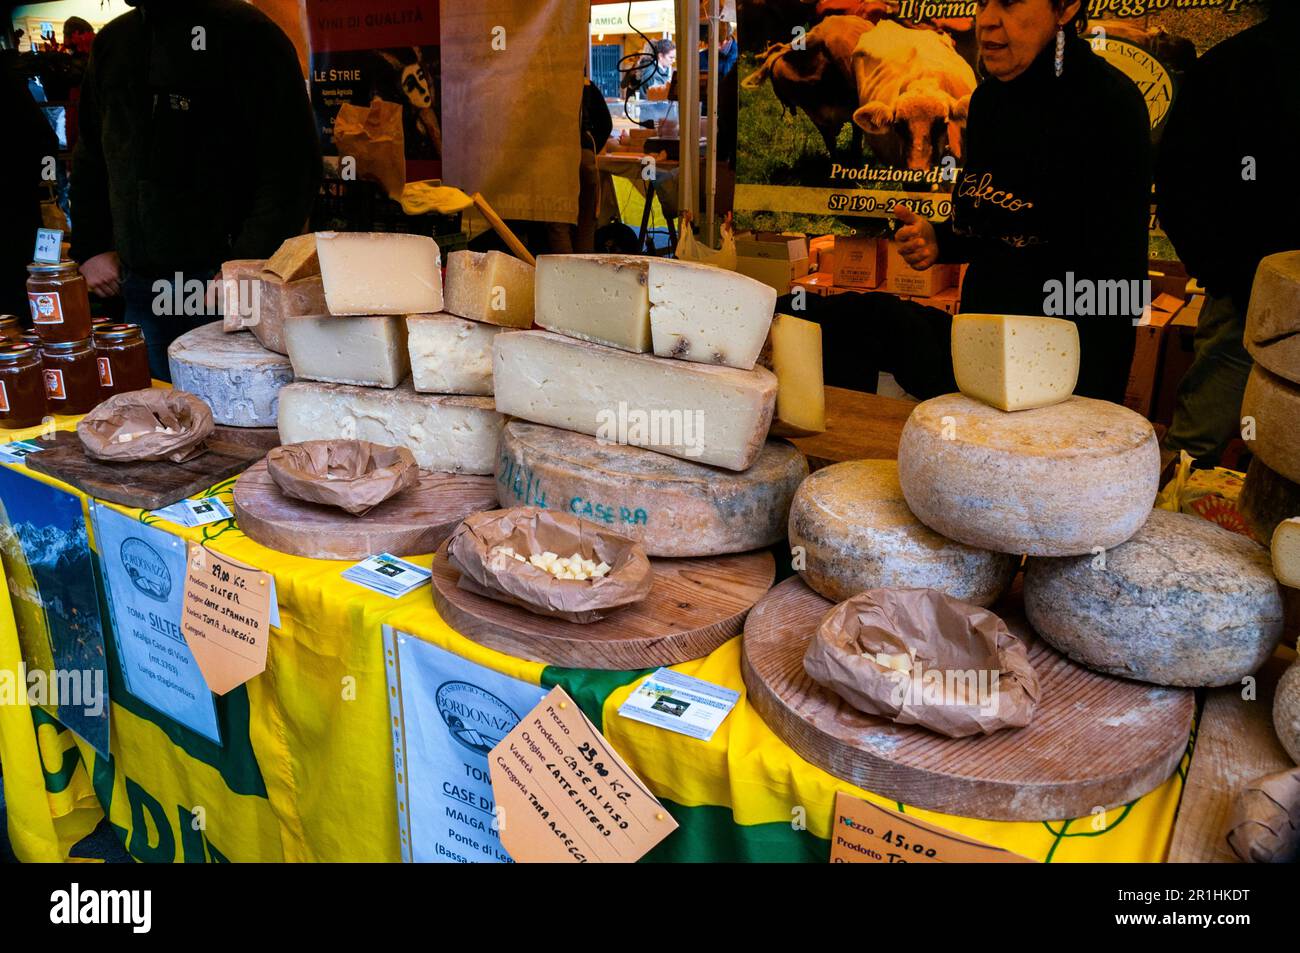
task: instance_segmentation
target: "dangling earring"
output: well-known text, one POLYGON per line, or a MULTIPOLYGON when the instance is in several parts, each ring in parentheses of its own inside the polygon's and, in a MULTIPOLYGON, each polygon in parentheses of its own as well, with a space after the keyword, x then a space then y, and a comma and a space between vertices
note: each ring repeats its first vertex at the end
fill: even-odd
POLYGON ((1066 36, 1064 28, 1062 26, 1058 31, 1056 39, 1055 66, 1055 74, 1058 78, 1063 74, 1064 57, 1066 42, 1066 36))

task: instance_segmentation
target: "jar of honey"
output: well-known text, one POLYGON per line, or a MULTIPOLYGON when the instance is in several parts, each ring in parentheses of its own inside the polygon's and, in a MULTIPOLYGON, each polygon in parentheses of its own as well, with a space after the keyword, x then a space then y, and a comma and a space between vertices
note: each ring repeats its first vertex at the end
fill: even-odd
POLYGON ((35 347, 39 348, 42 343, 40 336, 34 331, 30 330, 26 330, 21 333, 18 343, 28 343, 35 347))
POLYGON ((28 265, 29 276, 26 283, 34 329, 39 333, 44 344, 72 342, 90 338, 92 322, 86 282, 74 261, 63 261, 58 263, 34 262, 28 265))
POLYGON ((89 337, 78 341, 47 343, 41 347, 48 406, 53 413, 67 415, 84 414, 100 403, 104 396, 100 386, 97 362, 89 337))
POLYGON ((23 332, 22 324, 19 318, 13 315, 0 315, 0 343, 17 343, 21 341, 23 332))
POLYGON ((0 427, 14 429, 39 425, 47 413, 47 405, 41 355, 36 347, 22 343, 8 343, 0 346, 0 427))
POLYGON ((149 367, 147 347, 140 326, 132 324, 107 324, 96 327, 93 336, 100 384, 104 398, 117 394, 150 388, 152 384, 149 367))

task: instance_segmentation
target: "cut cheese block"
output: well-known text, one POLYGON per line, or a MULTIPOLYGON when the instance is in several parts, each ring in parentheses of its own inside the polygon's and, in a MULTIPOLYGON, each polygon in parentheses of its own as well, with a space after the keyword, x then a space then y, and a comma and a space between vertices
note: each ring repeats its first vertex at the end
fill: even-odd
POLYGON ((322 281, 319 275, 290 282, 285 282, 263 271, 259 285, 256 310, 248 328, 263 346, 282 354, 288 353, 284 329, 285 323, 288 318, 305 315, 321 315, 327 313, 322 281))
POLYGON ((1281 584, 1294 588, 1300 588, 1300 517, 1294 517, 1281 522, 1275 531, 1271 541, 1271 552, 1274 575, 1281 584))
POLYGON ((1246 348, 1259 365, 1287 380, 1300 383, 1300 251, 1291 251, 1264 257, 1257 270, 1248 306, 1245 339, 1246 348))
POLYGON ((283 281, 292 281, 321 274, 316 248, 316 239, 314 234, 305 234, 287 239, 265 264, 265 270, 270 272, 283 281))
POLYGON ((1275 691, 1273 711, 1273 720, 1276 733, 1281 744, 1293 761, 1300 765, 1300 661, 1296 661, 1284 673, 1279 682, 1275 691))
POLYGON ((783 540, 790 502, 809 469, 804 455, 785 441, 767 441, 752 467, 738 474, 634 447, 603 445, 594 437, 516 420, 504 426, 497 463, 498 497, 502 506, 538 506, 574 514, 642 543, 648 555, 663 557, 701 557, 761 549, 783 540))
POLYGON ((638 353, 648 352, 651 348, 648 287, 649 258, 612 255, 542 255, 537 260, 535 321, 541 327, 578 339, 638 353))
POLYGON ((426 236, 394 233, 340 232, 318 232, 315 236, 321 274, 329 313, 339 315, 434 313, 443 310, 443 300, 440 253, 436 241, 426 236))
POLYGON ((317 315, 288 318, 284 324, 284 337, 296 377, 328 382, 394 388, 406 378, 410 369, 405 318, 394 315, 339 317, 317 315))
POLYGON ((496 407, 500 412, 551 426, 595 436, 606 443, 639 446, 700 463, 739 471, 751 466, 764 446, 774 409, 777 383, 771 372, 757 367, 749 371, 660 359, 588 343, 545 331, 519 331, 497 336, 494 342, 494 384, 496 407))
POLYGON ((1064 401, 1072 394, 1078 378, 1080 355, 1078 327, 1071 321, 1045 317, 979 314, 960 314, 953 318, 951 349, 956 383, 963 394, 1004 411, 1017 411, 1049 406, 1064 401))
POLYGON ((1272 538, 1279 524, 1285 520, 1300 515, 1300 486, 1277 474, 1257 457, 1252 457, 1237 503, 1237 508, 1246 522, 1252 536, 1261 543, 1268 543, 1272 538))
POLYGON ((1256 671, 1273 653, 1283 633, 1283 602, 1266 549, 1248 539, 1197 516, 1155 509, 1134 538, 1098 556, 1028 560, 1024 585, 1025 610, 1033 627, 1051 645, 1087 667, 1110 674, 1166 686, 1207 687, 1233 684, 1256 671))
POLYGON ((168 347, 168 360, 173 386, 202 398, 212 410, 216 424, 238 427, 261 427, 276 426, 278 396, 284 386, 293 382, 293 371, 287 358, 264 348, 247 332, 224 334, 221 322, 213 322, 181 335, 168 347))
POLYGON ((451 314, 411 315, 407 318, 409 356, 414 388, 421 392, 490 396, 493 392, 492 363, 492 342, 502 327, 461 318, 451 314))
POLYGON ((1248 379, 1242 405, 1243 431, 1248 434, 1253 421, 1254 440, 1247 440, 1247 447, 1272 470, 1294 483, 1300 483, 1300 385, 1291 383, 1265 370, 1259 366, 1254 366, 1248 379))
POLYGON ((649 319, 654 353, 658 356, 708 364, 716 364, 748 370, 752 368, 767 338, 772 321, 776 298, 776 289, 745 275, 698 263, 652 258, 648 266, 649 319))
POLYGON ((319 439, 354 439, 410 449, 420 467, 433 471, 475 474, 492 474, 502 418, 493 408, 491 398, 467 396, 425 395, 416 393, 407 382, 393 391, 337 384, 301 382, 286 386, 281 393, 278 424, 282 443, 287 444, 319 439))
POLYGON ((223 330, 229 333, 241 330, 253 322, 260 295, 260 276, 265 264, 263 260, 234 260, 222 263, 221 280, 223 330))
POLYGON ((767 342, 757 362, 774 372, 778 380, 778 393, 772 429, 773 436, 800 437, 823 433, 826 429, 821 326, 817 323, 778 313, 773 320, 767 342))
POLYGON ((1069 557, 1119 545, 1133 535, 1147 519, 1158 489, 1160 463, 1158 441, 1149 421, 1118 404, 1074 396, 1057 405, 1009 414, 957 393, 919 403, 905 424, 898 453, 899 477, 908 506, 923 523, 947 537, 976 547, 1014 554, 1069 557))
POLYGON ((789 541, 801 576, 810 587, 833 602, 841 602, 870 588, 935 588, 963 602, 988 607, 1007 590, 1019 566, 1019 557, 972 547, 946 539, 924 525, 908 510, 898 478, 897 462, 891 460, 863 460, 836 464, 816 471, 799 487, 790 510, 789 541))
POLYGON ((499 251, 480 252, 458 251, 448 255, 444 307, 450 313, 477 321, 507 327, 525 329, 532 325, 534 313, 534 267, 512 256, 499 251))

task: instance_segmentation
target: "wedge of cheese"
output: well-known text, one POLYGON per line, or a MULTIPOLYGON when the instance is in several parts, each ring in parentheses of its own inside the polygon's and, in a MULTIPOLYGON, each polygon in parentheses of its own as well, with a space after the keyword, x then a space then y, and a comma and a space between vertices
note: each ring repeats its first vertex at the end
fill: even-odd
POLYGON ((281 354, 288 354, 284 326, 289 317, 328 314, 322 281, 319 275, 292 281, 282 281, 265 270, 260 277, 254 313, 247 323, 247 327, 264 347, 281 354))
POLYGON ((542 255, 537 260, 535 322, 541 327, 574 338, 628 351, 644 353, 652 350, 649 319, 648 274, 649 258, 612 255, 542 255))
POLYGON ((458 251, 448 255, 446 281, 444 291, 444 307, 450 314, 499 326, 525 329, 531 327, 534 314, 534 267, 501 251, 480 252, 458 251))
POLYGON ((339 317, 318 315, 287 318, 284 325, 285 342, 296 377, 328 382, 392 388, 404 381, 410 369, 407 346, 407 332, 405 318, 394 315, 339 317))
POLYGON ((817 323, 778 313, 773 320, 768 340, 757 362, 774 372, 778 380, 777 402, 772 428, 772 435, 791 437, 809 436, 826 431, 825 398, 821 327, 817 323))
POLYGON ((1291 518, 1279 524, 1273 535, 1271 543, 1271 552, 1274 575, 1281 584, 1294 588, 1300 588, 1300 518, 1291 518))
POLYGON ((264 260, 235 260, 223 262, 221 272, 221 282, 223 329, 227 334, 244 329, 253 322, 260 295, 260 277, 265 265, 264 260))
POLYGON ((419 392, 491 396, 493 392, 492 341, 505 328, 466 319, 450 314, 429 315, 411 315, 406 318, 408 332, 407 339, 414 388, 419 392))
POLYGON ((522 331, 498 335, 494 341, 494 384, 496 407, 500 412, 542 424, 591 435, 608 444, 638 446, 697 462, 739 471, 751 467, 765 443, 776 401, 777 381, 773 374, 760 366, 747 371, 637 355, 543 331, 522 331))
POLYGON ((1262 260, 1256 272, 1248 306, 1245 339, 1247 349, 1258 364, 1278 376, 1293 383, 1300 383, 1300 250, 1270 255, 1262 260))
POLYGON ((960 391, 967 396, 1005 411, 1018 411, 1044 407, 1063 402, 1071 396, 1077 382, 1080 359, 1078 328, 1072 321, 1044 317, 978 314, 959 314, 953 319, 951 344, 955 377, 960 391))
POLYGON ((314 233, 292 237, 284 241, 278 250, 266 261, 265 269, 284 281, 293 281, 320 274, 320 270, 314 233))
POLYGON ((279 394, 278 424, 282 444, 319 439, 355 439, 410 449, 420 467, 434 471, 485 474, 492 474, 503 417, 494 410, 491 398, 484 397, 417 394, 407 382, 394 390, 388 390, 327 383, 297 382, 284 387, 279 394))
POLYGON ((700 363, 747 369, 752 368, 767 338, 775 307, 776 291, 772 287, 741 274, 698 263, 651 258, 648 267, 649 316, 653 350, 658 356, 700 363))
POLYGON ((338 315, 434 313, 443 310, 443 299, 440 252, 436 242, 427 236, 394 233, 336 232, 318 232, 314 236, 329 314, 338 315))

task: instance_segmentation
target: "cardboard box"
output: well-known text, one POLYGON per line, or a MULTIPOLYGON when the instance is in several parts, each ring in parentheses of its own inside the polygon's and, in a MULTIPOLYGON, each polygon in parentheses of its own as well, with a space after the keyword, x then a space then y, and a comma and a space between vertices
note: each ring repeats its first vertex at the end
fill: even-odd
POLYGON ((898 242, 882 242, 885 246, 885 290, 896 294, 927 298, 933 297, 958 284, 958 268, 953 265, 935 265, 924 271, 917 271, 907 264, 899 252, 898 242))
POLYGON ((809 262, 807 257, 791 261, 779 259, 744 256, 738 256, 736 270, 737 272, 762 282, 774 288, 779 295, 787 293, 796 279, 806 276, 809 272, 809 262))
MULTIPOLYGON (((791 261, 806 260, 810 258, 808 243, 805 236, 771 232, 742 232, 735 237, 737 257, 768 260, 791 261)), ((809 269, 805 268, 803 274, 807 274, 809 269)))
POLYGON ((829 272, 819 271, 802 277, 795 278, 792 283, 793 288, 803 287, 808 293, 823 296, 829 296, 835 294, 843 293, 846 289, 834 287, 833 277, 829 272))
POLYGON ((873 291, 881 286, 885 273, 885 256, 881 241, 874 238, 840 236, 836 238, 833 249, 833 267, 832 272, 834 284, 839 287, 873 291))
POLYGON ((1160 371, 1164 337, 1167 326, 1173 317, 1173 313, 1153 311, 1148 320, 1138 326, 1136 344, 1123 405, 1150 419, 1154 406, 1160 371))
POLYGON ((808 243, 809 256, 813 272, 832 272, 831 264, 835 239, 834 235, 824 235, 811 238, 808 243))

